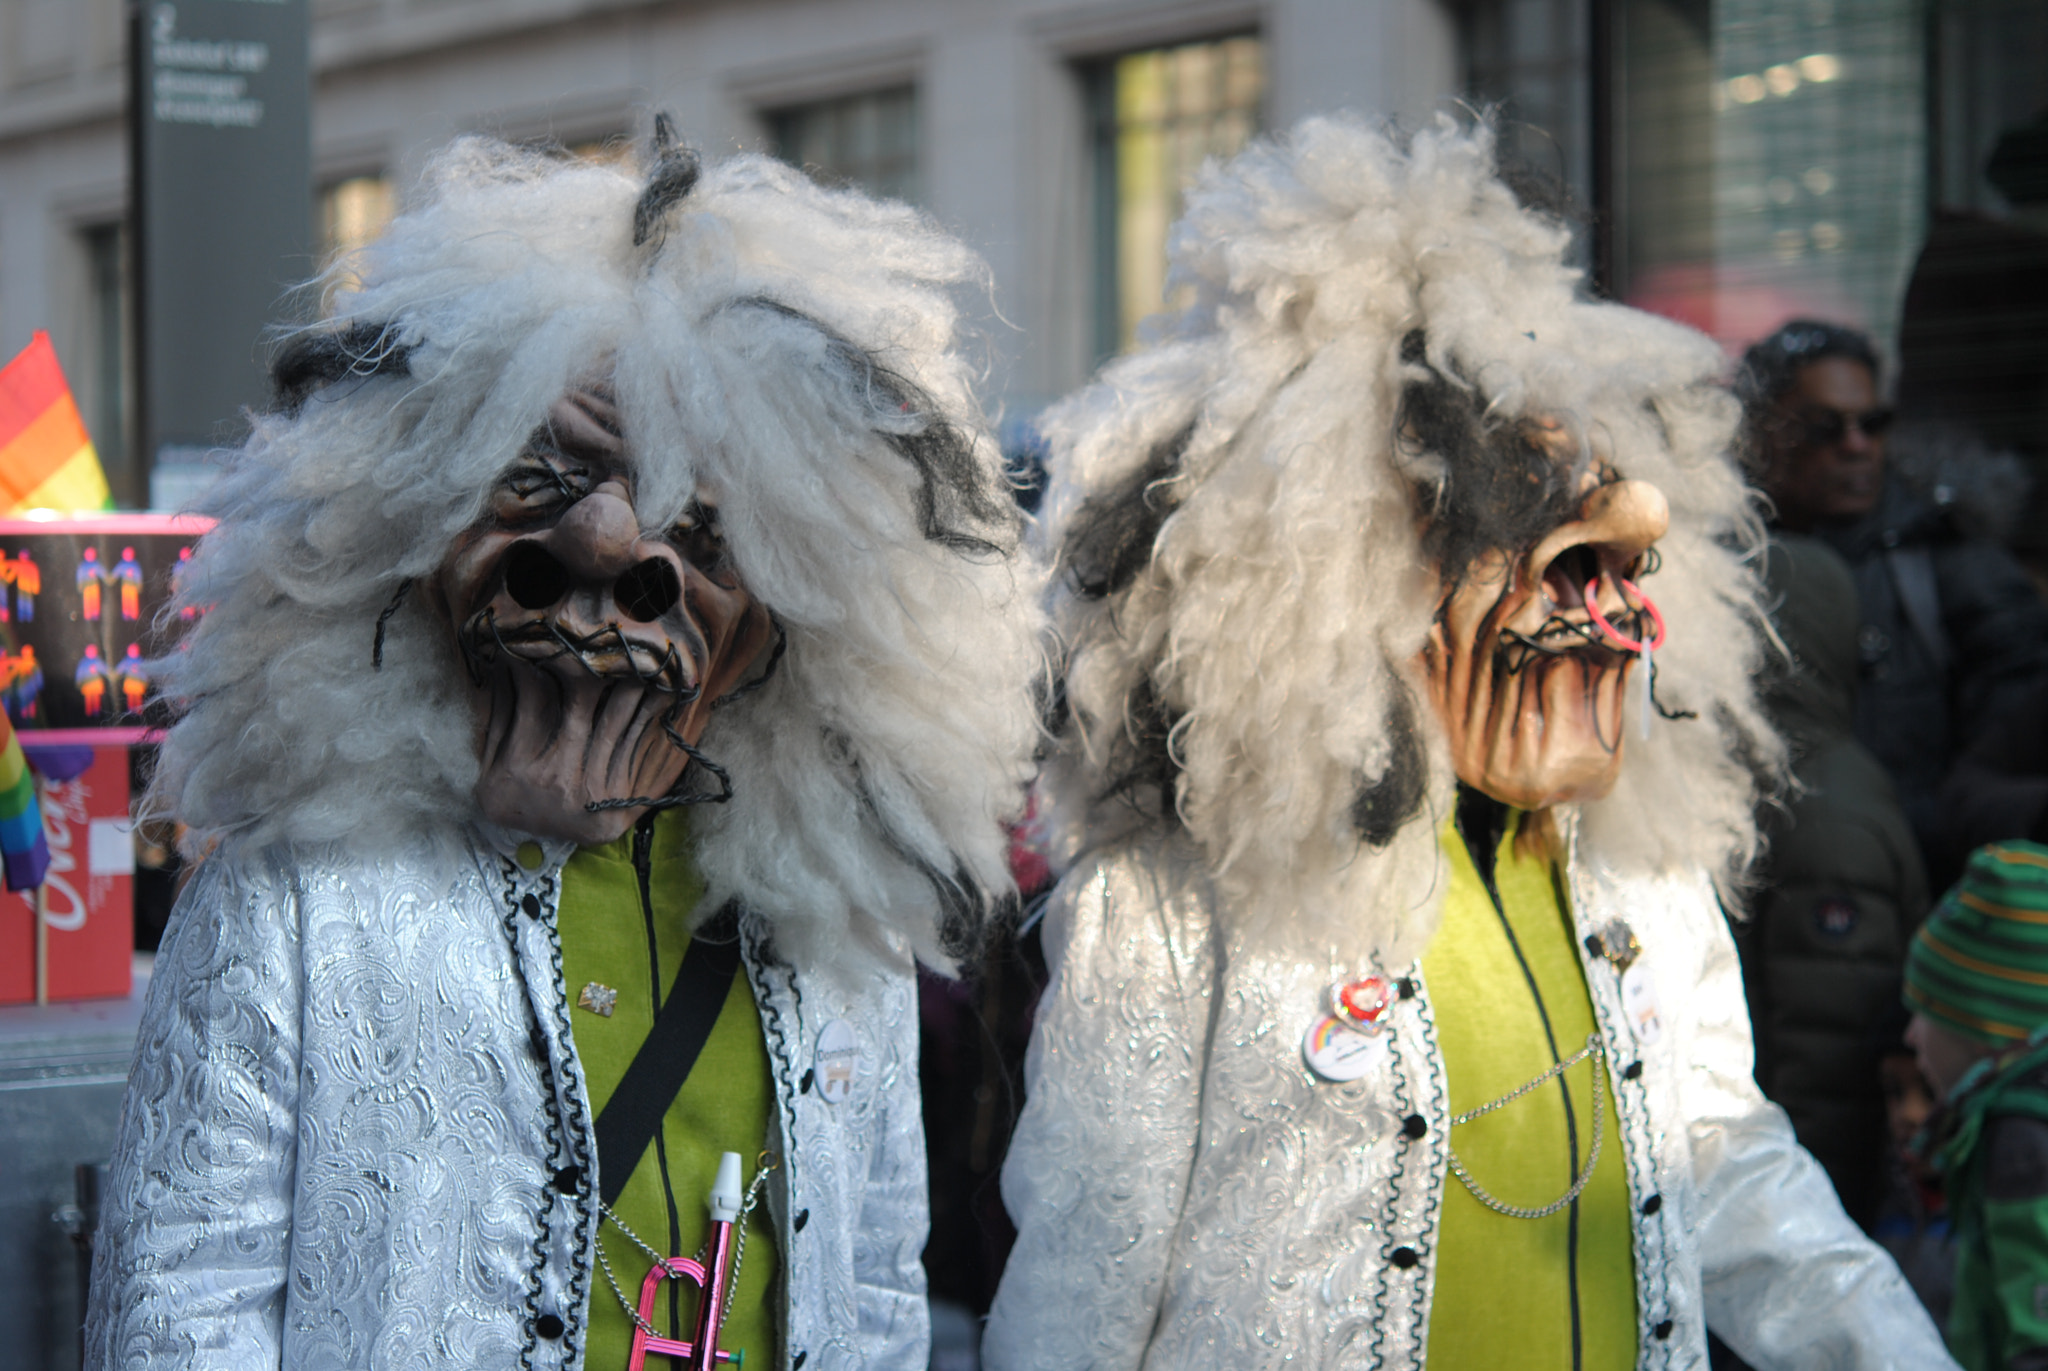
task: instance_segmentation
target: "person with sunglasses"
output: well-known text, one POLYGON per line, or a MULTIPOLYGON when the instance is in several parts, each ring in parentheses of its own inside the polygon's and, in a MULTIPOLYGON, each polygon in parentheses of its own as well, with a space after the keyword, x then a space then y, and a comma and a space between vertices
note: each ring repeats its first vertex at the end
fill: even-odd
POLYGON ((1819 538, 1849 562, 1858 589, 1860 666, 1854 731, 1892 776, 1937 888, 1953 879, 1961 857, 1940 840, 1937 795, 1942 780, 1987 721, 2048 680, 2048 611, 2023 569, 1999 545, 1968 534, 1942 505, 1887 477, 1886 439, 1894 414, 1882 397, 1882 368, 1870 338, 1836 324, 1797 318, 1747 349, 1735 385, 1746 406, 1752 477, 1770 499, 1777 528, 1819 538))

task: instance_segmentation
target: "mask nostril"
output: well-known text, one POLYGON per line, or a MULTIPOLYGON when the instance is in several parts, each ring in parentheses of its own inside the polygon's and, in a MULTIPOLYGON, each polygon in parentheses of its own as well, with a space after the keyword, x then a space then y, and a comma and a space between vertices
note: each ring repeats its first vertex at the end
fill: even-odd
POLYGON ((540 544, 523 540, 515 544, 507 551, 504 563, 504 583, 506 591, 521 607, 530 610, 545 609, 559 602, 569 590, 570 578, 566 568, 540 544))
POLYGON ((622 614, 637 622, 653 621, 674 608, 681 598, 680 580, 674 568, 668 561, 658 558, 648 558, 636 564, 619 577, 614 587, 614 598, 622 614))

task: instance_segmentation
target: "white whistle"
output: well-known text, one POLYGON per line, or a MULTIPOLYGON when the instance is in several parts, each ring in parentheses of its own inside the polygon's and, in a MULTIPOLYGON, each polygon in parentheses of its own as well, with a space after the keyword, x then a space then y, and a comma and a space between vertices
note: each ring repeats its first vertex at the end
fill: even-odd
POLYGON ((1651 646, 1647 630, 1645 630, 1641 651, 1641 672, 1643 684, 1641 700, 1639 731, 1643 740, 1647 741, 1651 735, 1651 722, 1654 711, 1654 667, 1651 646))
POLYGON ((736 1222, 740 1214, 743 1198, 741 1179, 742 1160, 739 1154, 727 1151, 722 1154, 715 1180, 708 1196, 708 1207, 713 1222, 736 1222))

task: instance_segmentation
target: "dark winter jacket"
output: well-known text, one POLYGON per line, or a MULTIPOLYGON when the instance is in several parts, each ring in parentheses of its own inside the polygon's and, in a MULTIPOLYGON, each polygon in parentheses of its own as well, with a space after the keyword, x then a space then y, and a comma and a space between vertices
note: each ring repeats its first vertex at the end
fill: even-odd
POLYGON ((1943 1175, 1957 1239, 1956 1286, 1947 1328, 1949 1348, 1967 1371, 2048 1371, 2048 1029, 2026 1043, 1978 1065, 1957 1084, 1954 1096, 1930 1129, 1930 1147, 1943 1175))
POLYGON ((1906 944, 1929 904, 1920 856, 1884 772, 1850 732, 1857 663, 1854 585, 1841 561, 1815 540, 1787 537, 1773 543, 1764 573, 1776 603, 1774 623, 1792 656, 1766 682, 1765 705, 1792 748, 1798 794, 1764 816, 1770 847, 1750 922, 1737 931, 1757 1046, 1757 1079, 1767 1095, 1787 1110, 1799 1140, 1825 1166, 1851 1216, 1870 1226, 1885 1186, 1885 1111, 1878 1064, 1881 1022, 1897 999, 1906 944))
POLYGON ((2048 678, 2022 694, 1982 730, 1951 771, 1940 793, 1941 828, 1948 851, 1970 851, 1983 844, 2019 838, 2048 843, 2048 678))
POLYGON ((1854 732, 1888 772, 1939 885, 1958 870, 1963 850, 1951 852, 1942 844, 1938 792, 1944 777, 1989 721, 2048 678, 2048 609, 2018 562, 1994 543, 1965 536, 1947 516, 1893 480, 1873 514, 1848 524, 1816 527, 1815 532, 1850 564, 1859 601, 1861 667, 1854 732))

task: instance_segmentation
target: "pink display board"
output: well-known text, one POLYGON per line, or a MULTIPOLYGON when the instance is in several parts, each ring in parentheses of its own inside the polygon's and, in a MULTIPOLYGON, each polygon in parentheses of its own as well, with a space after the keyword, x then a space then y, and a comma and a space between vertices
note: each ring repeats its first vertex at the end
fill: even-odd
POLYGON ((23 737, 46 743, 140 742, 145 737, 144 708, 153 695, 147 660, 167 650, 184 623, 162 617, 177 575, 210 521, 182 516, 135 514, 49 519, 0 519, 0 698, 23 737))

